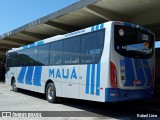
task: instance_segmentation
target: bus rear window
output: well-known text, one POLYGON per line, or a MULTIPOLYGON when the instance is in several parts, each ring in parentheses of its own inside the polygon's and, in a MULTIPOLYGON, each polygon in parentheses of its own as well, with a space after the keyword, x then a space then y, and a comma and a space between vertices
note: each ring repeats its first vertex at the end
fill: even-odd
POLYGON ((114 31, 115 49, 118 53, 124 56, 130 57, 143 58, 150 58, 153 54, 154 40, 154 36, 152 34, 145 31, 140 30, 140 29, 128 27, 125 26, 115 25, 114 31))

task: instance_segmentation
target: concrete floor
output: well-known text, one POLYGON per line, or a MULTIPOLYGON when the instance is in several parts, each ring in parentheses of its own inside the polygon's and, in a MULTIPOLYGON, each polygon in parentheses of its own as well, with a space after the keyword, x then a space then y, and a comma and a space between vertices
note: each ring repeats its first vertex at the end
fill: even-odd
MULTIPOLYGON (((11 86, 9 86, 3 83, 0 83, 0 116, 2 116, 2 111, 8 111, 25 113, 32 112, 38 112, 42 113, 42 116, 46 116, 47 117, 45 118, 31 118, 34 119, 54 119, 50 117, 52 116, 57 119, 88 119, 86 120, 93 119, 95 120, 100 119, 133 119, 137 118, 137 115, 141 115, 145 114, 149 115, 151 114, 156 115, 160 117, 160 99, 158 98, 153 98, 149 100, 137 101, 133 101, 114 103, 104 103, 92 102, 83 100, 79 100, 69 99, 60 103, 53 104, 49 103, 45 100, 45 95, 37 93, 24 90, 22 90, 19 92, 14 92, 11 90, 11 86)), ((151 118, 153 117, 149 117, 147 118, 151 118)), ((8 117, 7 120, 9 119, 8 117)))

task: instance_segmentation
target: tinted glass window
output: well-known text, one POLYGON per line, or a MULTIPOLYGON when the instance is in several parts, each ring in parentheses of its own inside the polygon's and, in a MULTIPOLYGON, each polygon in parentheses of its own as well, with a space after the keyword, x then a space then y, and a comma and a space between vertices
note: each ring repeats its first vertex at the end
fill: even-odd
POLYGON ((35 66, 39 65, 40 63, 38 61, 38 47, 32 47, 34 48, 30 48, 30 55, 29 53, 30 61, 30 65, 35 66))
POLYGON ((154 36, 151 34, 145 31, 143 31, 139 29, 128 27, 125 26, 115 25, 115 30, 114 28, 115 34, 114 32, 115 44, 115 50, 119 53, 124 56, 134 57, 143 58, 149 58, 151 57, 153 53, 154 41, 154 36))
POLYGON ((50 65, 58 65, 62 63, 62 41, 57 41, 59 42, 55 42, 51 43, 50 54, 50 65))
POLYGON ((22 66, 30 66, 31 65, 30 60, 29 53, 29 49, 25 49, 23 50, 22 51, 22 60, 23 58, 22 62, 22 66))
POLYGON ((9 67, 11 67, 11 54, 9 52, 6 57, 7 62, 6 66, 9 67))
POLYGON ((80 61, 80 45, 81 47, 80 37, 72 37, 74 38, 71 38, 64 40, 64 41, 63 45, 64 43, 63 52, 63 64, 78 64, 80 61))
POLYGON ((82 41, 81 56, 81 63, 87 64, 90 63, 98 63, 100 59, 103 49, 104 41, 104 30, 100 30, 102 31, 99 31, 91 33, 84 35, 81 37, 82 41))
POLYGON ((23 55, 22 50, 18 51, 17 52, 17 63, 18 65, 17 66, 19 67, 23 65, 23 55))
POLYGON ((89 33, 66 39, 65 39, 62 41, 53 42, 49 44, 46 44, 39 46, 27 49, 24 49, 17 52, 12 53, 7 55, 7 66, 29 66, 48 65, 58 65, 65 64, 63 65, 72 64, 81 64, 79 63, 86 64, 94 64, 99 62, 103 50, 104 42, 104 31, 106 30, 100 30, 95 32, 89 33))
POLYGON ((46 44, 44 45, 38 46, 38 61, 40 64, 41 65, 48 65, 49 61, 49 50, 50 44, 46 44))
POLYGON ((16 67, 18 65, 17 62, 18 58, 17 60, 17 52, 12 52, 11 55, 11 65, 12 67, 16 67))

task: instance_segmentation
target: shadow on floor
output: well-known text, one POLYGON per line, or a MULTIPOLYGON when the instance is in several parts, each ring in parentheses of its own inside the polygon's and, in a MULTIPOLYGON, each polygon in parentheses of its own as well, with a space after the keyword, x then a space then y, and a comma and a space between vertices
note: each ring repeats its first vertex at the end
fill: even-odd
MULTIPOLYGON (((156 98, 155 94, 154 97, 152 99, 146 100, 140 100, 130 101, 111 103, 103 103, 90 101, 74 99, 65 99, 59 104, 63 104, 63 105, 75 108, 80 109, 80 111, 84 111, 88 114, 87 115, 86 117, 111 117, 117 119, 134 119, 132 120, 139 119, 143 119, 141 118, 137 118, 137 114, 160 114, 160 109, 159 111, 160 105, 160 99, 156 98), (156 103, 155 100, 159 101, 159 103, 156 103)), ((40 99, 45 100, 45 95, 43 94, 30 91, 24 90, 21 89, 19 93, 30 96, 35 97, 40 99)), ((79 114, 79 117, 83 116, 82 114, 85 112, 81 112, 83 113, 79 114)), ((51 104, 52 106, 52 102, 47 104, 51 104)))

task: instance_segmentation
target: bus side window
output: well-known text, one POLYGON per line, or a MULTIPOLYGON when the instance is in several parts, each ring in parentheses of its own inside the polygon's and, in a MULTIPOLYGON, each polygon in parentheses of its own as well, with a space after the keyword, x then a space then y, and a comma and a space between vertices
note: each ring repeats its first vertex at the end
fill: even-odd
POLYGON ((30 61, 30 65, 33 66, 37 66, 41 64, 38 62, 38 47, 32 47, 34 48, 30 48, 30 55, 29 53, 30 61))
POLYGON ((48 65, 49 61, 49 52, 50 44, 43 44, 45 45, 38 46, 38 61, 40 64, 41 65, 48 65))
POLYGON ((98 63, 100 59, 102 53, 104 41, 104 31, 96 31, 98 32, 93 32, 82 36, 82 39, 81 37, 82 41, 81 56, 81 63, 84 64, 98 63))
POLYGON ((11 61, 10 59, 11 63, 11 65, 10 63, 11 67, 17 67, 18 63, 17 54, 17 52, 12 52, 11 55, 11 61))
POLYGON ((21 64, 23 65, 21 66, 30 66, 30 60, 29 53, 29 49, 24 49, 22 52, 23 59, 21 64))
POLYGON ((22 50, 21 50, 17 52, 17 66, 20 67, 23 65, 23 55, 22 50))
POLYGON ((80 49, 81 43, 79 35, 78 37, 76 37, 70 38, 64 41, 63 54, 63 64, 79 64, 80 60, 79 62, 80 58, 80 49))
POLYGON ((11 55, 12 54, 8 53, 6 59, 6 67, 11 67, 11 55))
POLYGON ((55 42, 51 43, 50 54, 50 65, 60 65, 62 62, 62 41, 57 41, 59 42, 55 42))

